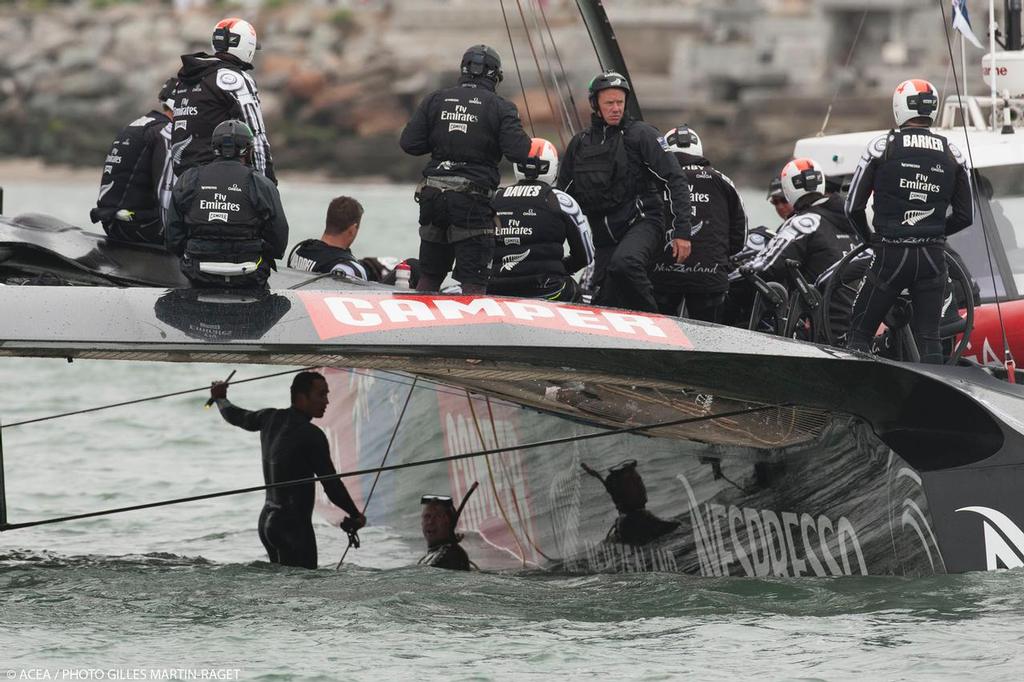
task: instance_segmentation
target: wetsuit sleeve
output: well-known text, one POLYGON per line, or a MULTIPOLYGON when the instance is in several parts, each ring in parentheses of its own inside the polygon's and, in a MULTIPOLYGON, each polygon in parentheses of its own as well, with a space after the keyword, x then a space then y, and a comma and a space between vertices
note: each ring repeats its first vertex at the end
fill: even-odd
POLYGON ((874 177, 878 162, 885 150, 888 135, 884 135, 876 138, 868 145, 853 175, 844 208, 847 217, 856 232, 863 241, 870 241, 871 232, 867 223, 866 212, 867 202, 873 191, 874 177))
POLYGON ((562 260, 566 271, 571 275, 592 263, 594 259, 594 249, 591 231, 588 220, 578 203, 568 194, 556 189, 552 191, 556 197, 566 225, 566 240, 569 246, 569 256, 562 260))
POLYGON ((268 138, 255 82, 248 74, 228 69, 220 69, 217 76, 217 85, 235 100, 242 113, 243 120, 252 131, 254 136, 252 152, 253 168, 276 185, 277 181, 274 171, 268 138))
POLYGON ((821 217, 813 212, 790 217, 778 231, 776 235, 750 263, 749 268, 768 280, 785 282, 788 276, 786 262, 789 258, 803 263, 806 255, 808 240, 820 224, 821 217))
POLYGON ((281 259, 285 254, 289 233, 289 227, 281 201, 280 193, 274 185, 267 178, 257 175, 253 175, 253 186, 256 196, 256 205, 263 207, 266 212, 267 217, 262 236, 267 248, 266 255, 275 259, 281 259))
POLYGON ((215 401, 222 417, 228 423, 248 431, 258 431, 262 428, 263 420, 270 411, 269 409, 262 410, 254 412, 238 407, 225 398, 222 398, 215 401))
POLYGON ((434 96, 433 94, 423 99, 415 111, 403 130, 400 139, 400 146, 408 155, 420 156, 431 152, 430 139, 431 124, 429 118, 429 109, 434 96))
POLYGON ((512 162, 524 161, 528 158, 532 143, 531 138, 526 134, 521 121, 518 110, 514 103, 500 99, 498 108, 499 124, 499 141, 502 154, 512 162))
POLYGON ((166 141, 162 134, 163 126, 153 126, 148 132, 149 139, 148 144, 151 150, 150 165, 150 176, 152 184, 151 188, 153 196, 156 197, 158 204, 160 204, 161 190, 161 184, 164 179, 165 163, 168 157, 168 151, 166 141))
POLYGON ((640 156, 645 167, 658 182, 667 198, 666 207, 672 228, 672 238, 689 240, 691 236, 691 225, 690 186, 675 156, 664 148, 657 134, 657 130, 649 126, 644 126, 644 130, 638 139, 640 156))
POLYGON ((580 135, 576 135, 569 142, 564 153, 560 158, 560 162, 556 186, 559 190, 571 193, 571 188, 573 181, 575 152, 579 142, 580 135))
POLYGON ((748 230, 748 219, 742 199, 730 178, 719 172, 723 192, 726 202, 728 213, 728 223, 729 227, 728 234, 728 254, 734 254, 739 252, 745 247, 748 230))
POLYGON ((189 231, 184 221, 189 208, 194 200, 195 187, 198 168, 192 168, 185 172, 175 185, 172 192, 165 229, 165 245, 168 251, 180 257, 184 254, 189 231))
POLYGON ((955 145, 949 144, 950 150, 958 165, 955 180, 954 192, 951 201, 952 212, 946 221, 945 231, 946 235, 952 235, 970 226, 973 222, 973 199, 969 167, 966 160, 955 145))
MULTIPOLYGON (((333 475, 337 473, 331 461, 328 440, 320 429, 314 426, 315 433, 311 437, 309 448, 310 463, 313 470, 318 477, 333 475)), ((357 516, 361 513, 340 479, 321 480, 321 485, 331 502, 352 516, 357 516)))

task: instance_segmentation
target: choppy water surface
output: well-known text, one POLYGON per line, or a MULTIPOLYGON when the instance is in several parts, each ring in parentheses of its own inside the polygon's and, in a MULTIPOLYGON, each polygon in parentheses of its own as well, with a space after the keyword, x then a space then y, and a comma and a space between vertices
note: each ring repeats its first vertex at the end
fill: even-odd
MULTIPOLYGON (((311 572, 266 564, 255 530, 261 493, 0 533, 0 679, 30 679, 154 679, 155 673, 252 678, 451 679, 575 678, 672 679, 795 678, 858 679, 1016 678, 1024 665, 1024 571, 913 579, 873 578, 775 580, 699 579, 667 574, 572 577, 539 573, 457 574, 412 567, 421 549, 413 529, 368 528, 340 571, 332 570, 345 544, 339 530, 318 526, 322 570, 311 572)), ((3 430, 8 512, 12 523, 260 484, 258 436, 226 426, 199 393, 3 430)), ((224 366, 0 359, 0 419, 4 424, 208 384, 233 369, 224 366)), ((364 230, 356 249, 363 253, 391 253, 414 238, 414 212, 407 187, 285 186, 285 205, 292 218, 293 242, 318 233, 327 199, 346 191, 362 198, 381 229, 364 230)), ((284 406, 289 376, 236 386, 231 397, 245 407, 284 406)), ((46 205, 45 186, 7 183, 8 214, 46 205)), ((65 219, 83 214, 93 196, 91 186, 69 188, 65 219)), ((241 367, 236 380, 273 372, 282 368, 241 367)), ((762 202, 759 192, 749 192, 750 203, 762 202)))

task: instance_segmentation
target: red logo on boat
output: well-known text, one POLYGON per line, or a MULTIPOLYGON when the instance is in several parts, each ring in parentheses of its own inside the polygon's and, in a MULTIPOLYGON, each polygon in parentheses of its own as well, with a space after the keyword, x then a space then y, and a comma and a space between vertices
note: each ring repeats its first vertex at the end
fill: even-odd
POLYGON ((686 348, 693 346, 674 319, 657 315, 552 303, 543 301, 467 296, 364 294, 297 291, 321 340, 361 333, 442 327, 457 327, 474 324, 501 324, 617 338, 686 348))

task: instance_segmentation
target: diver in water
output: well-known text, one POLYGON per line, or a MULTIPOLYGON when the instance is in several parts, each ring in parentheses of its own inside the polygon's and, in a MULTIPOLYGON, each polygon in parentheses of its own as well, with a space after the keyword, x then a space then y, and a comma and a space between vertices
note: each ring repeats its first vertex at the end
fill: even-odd
MULTIPOLYGON (((291 387, 291 406, 287 409, 265 409, 253 412, 237 407, 227 399, 227 382, 213 382, 210 395, 226 422, 246 430, 260 432, 264 481, 271 484, 335 474, 326 436, 311 420, 322 417, 328 404, 328 385, 323 376, 315 372, 300 372, 294 377, 291 387)), ((315 483, 308 483, 267 489, 264 507, 259 518, 259 535, 271 563, 315 569, 318 565, 317 545, 312 520, 315 498, 315 483)), ((366 519, 355 505, 340 478, 321 481, 324 490, 331 502, 350 515, 342 525, 348 531, 354 532, 365 525, 366 519)))
POLYGON ((463 536, 455 532, 461 510, 477 485, 475 482, 457 510, 451 496, 425 495, 421 498, 421 532, 428 545, 427 553, 418 561, 418 565, 422 565, 453 570, 471 570, 472 563, 467 554, 460 544, 463 536))
POLYGON ((243 121, 229 120, 218 125, 210 143, 217 160, 188 170, 175 184, 168 213, 165 241, 168 250, 181 258, 181 269, 194 288, 263 289, 277 260, 283 256, 287 244, 289 229, 278 190, 272 182, 249 167, 253 141, 252 131, 243 121))
POLYGON ((179 84, 174 94, 175 112, 171 149, 174 156, 174 175, 179 178, 186 170, 214 160, 214 155, 207 145, 207 141, 218 125, 225 121, 235 119, 244 121, 254 135, 252 165, 255 171, 277 184, 256 83, 248 71, 252 70, 255 53, 260 47, 255 29, 249 22, 233 17, 221 20, 214 28, 211 40, 212 54, 198 52, 181 56, 182 65, 178 73, 179 84))
POLYGON ((855 301, 849 335, 849 348, 869 352, 876 330, 902 291, 909 288, 913 311, 911 326, 923 363, 941 364, 943 360, 940 326, 948 272, 944 251, 946 237, 970 226, 973 220, 973 203, 967 163, 960 151, 944 137, 930 131, 939 103, 938 92, 929 81, 914 79, 902 82, 892 95, 896 129, 871 141, 855 171, 845 207, 849 219, 875 252, 866 281, 855 301), (868 228, 865 208, 873 193, 873 231, 868 228))
POLYGON ((705 156, 701 140, 696 131, 684 125, 669 131, 665 137, 669 151, 675 155, 691 188, 690 203, 692 213, 691 236, 692 252, 685 262, 677 263, 674 258, 667 257, 654 264, 651 279, 660 312, 667 315, 680 315, 685 311, 687 318, 717 323, 723 322, 724 305, 728 288, 729 256, 743 250, 747 237, 747 218, 743 203, 732 181, 713 166, 705 156))
POLYGON ((579 301, 582 293, 572 275, 593 263, 594 250, 589 223, 576 201, 569 195, 553 187, 557 173, 558 163, 557 152, 550 141, 534 137, 528 161, 514 165, 517 183, 498 190, 492 203, 499 222, 496 235, 496 245, 487 293, 570 302, 579 301), (564 255, 564 244, 569 245, 569 256, 564 255))
POLYGON ((420 262, 421 274, 417 289, 437 292, 450 270, 465 294, 484 294, 495 243, 495 214, 490 202, 500 182, 499 163, 503 156, 514 162, 526 161, 532 141, 524 131, 516 106, 495 93, 495 88, 503 79, 500 57, 495 50, 485 45, 476 45, 465 51, 461 63, 461 76, 457 85, 435 91, 421 102, 401 134, 400 143, 404 152, 416 156, 431 154, 416 195, 419 206, 420 262))
POLYGON ((602 477, 600 473, 581 462, 583 470, 603 483, 619 514, 607 535, 606 540, 617 543, 638 546, 647 544, 673 531, 680 526, 679 522, 660 519, 645 508, 648 501, 646 487, 637 469, 637 460, 627 460, 609 469, 607 476, 602 477))
POLYGON ((624 75, 610 71, 596 76, 589 85, 589 101, 592 109, 591 126, 571 139, 563 156, 558 178, 558 188, 574 197, 589 219, 596 249, 594 274, 595 304, 649 312, 659 311, 649 276, 650 268, 664 250, 670 249, 673 262, 682 263, 689 257, 691 232, 690 188, 674 156, 667 152, 667 144, 654 127, 642 121, 632 119, 626 110, 631 88, 624 75), (670 236, 666 238, 665 211, 669 216, 670 236), (667 210, 661 198, 667 196, 667 210))
POLYGON ((173 93, 177 82, 177 78, 169 78, 157 96, 162 110, 153 110, 129 123, 114 141, 106 157, 97 204, 90 212, 90 218, 93 223, 99 222, 108 236, 118 240, 164 246, 163 212, 166 208, 171 177, 169 148, 174 106, 173 93))

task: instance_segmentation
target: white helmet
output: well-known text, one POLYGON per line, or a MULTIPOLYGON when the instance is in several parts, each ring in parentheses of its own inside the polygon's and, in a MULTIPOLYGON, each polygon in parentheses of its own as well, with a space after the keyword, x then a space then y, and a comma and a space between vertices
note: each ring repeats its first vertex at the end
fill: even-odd
POLYGON ((558 165, 558 153, 553 144, 544 138, 532 138, 528 161, 514 164, 514 174, 517 182, 526 179, 535 179, 553 186, 557 177, 558 165))
POLYGON ((212 38, 212 46, 214 53, 226 53, 236 57, 246 64, 252 64, 254 54, 260 47, 255 29, 249 22, 235 17, 230 17, 222 20, 216 24, 212 38))
POLYGON ((703 149, 701 139, 695 131, 685 124, 669 131, 664 138, 670 152, 687 154, 695 156, 703 157, 703 149))
POLYGON ((939 104, 939 97, 937 89, 928 81, 921 79, 911 79, 902 82, 895 90, 893 96, 893 109, 896 125, 901 126, 909 120, 918 117, 926 117, 934 122, 939 104))
POLYGON ((825 188, 825 177, 821 166, 814 160, 807 158, 799 158, 786 163, 780 174, 780 180, 787 203, 793 205, 802 197, 810 193, 824 194, 825 188))

